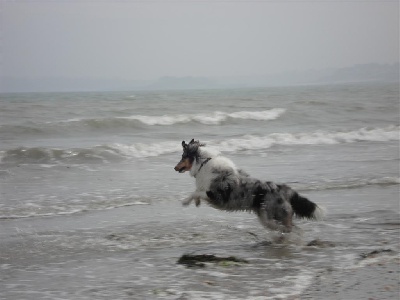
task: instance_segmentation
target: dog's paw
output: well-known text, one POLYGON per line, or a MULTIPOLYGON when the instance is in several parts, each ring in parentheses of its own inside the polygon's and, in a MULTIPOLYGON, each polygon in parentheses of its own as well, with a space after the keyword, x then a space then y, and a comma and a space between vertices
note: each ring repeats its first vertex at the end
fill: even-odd
POLYGON ((193 199, 192 197, 188 197, 186 198, 182 201, 182 205, 185 206, 191 205, 189 204, 191 203, 193 199))
POLYGON ((199 207, 201 203, 201 202, 200 198, 196 198, 195 201, 196 208, 197 207, 199 207))

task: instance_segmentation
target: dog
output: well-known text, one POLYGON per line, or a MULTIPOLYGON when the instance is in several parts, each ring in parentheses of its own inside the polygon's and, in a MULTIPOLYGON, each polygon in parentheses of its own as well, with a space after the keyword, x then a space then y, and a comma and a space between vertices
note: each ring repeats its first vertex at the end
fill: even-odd
POLYGON ((183 205, 187 207, 193 200, 198 207, 202 199, 216 209, 228 211, 245 211, 254 212, 258 217, 262 225, 268 229, 276 230, 285 233, 291 232, 293 225, 292 220, 294 215, 300 218, 319 220, 323 219, 324 211, 317 204, 300 195, 288 186, 283 184, 276 184, 266 181, 261 181, 252 177, 242 170, 238 168, 230 159, 221 155, 218 151, 206 148, 205 145, 193 139, 187 145, 185 141, 182 141, 183 153, 181 159, 175 167, 174 170, 180 173, 189 172, 191 176, 196 179, 196 190, 183 200, 183 205))

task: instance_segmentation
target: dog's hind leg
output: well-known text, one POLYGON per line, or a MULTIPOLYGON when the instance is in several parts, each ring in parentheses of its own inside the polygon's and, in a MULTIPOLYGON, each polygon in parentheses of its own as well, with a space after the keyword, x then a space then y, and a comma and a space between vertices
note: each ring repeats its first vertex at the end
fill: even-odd
POLYGON ((283 219, 282 217, 282 222, 281 224, 276 221, 273 217, 273 214, 267 209, 266 205, 262 205, 257 213, 259 219, 262 225, 267 228, 272 230, 276 230, 284 233, 288 233, 291 232, 292 228, 292 216, 291 214, 287 214, 283 219))

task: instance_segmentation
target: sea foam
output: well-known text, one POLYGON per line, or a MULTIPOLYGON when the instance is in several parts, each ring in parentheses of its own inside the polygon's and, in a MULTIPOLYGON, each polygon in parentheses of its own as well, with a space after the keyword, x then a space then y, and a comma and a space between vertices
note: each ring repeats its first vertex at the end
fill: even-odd
MULTIPOLYGON (((102 145, 97 145, 87 148, 76 148, 66 149, 37 147, 33 148, 20 147, 0 152, 0 158, 3 163, 56 163, 60 162, 79 163, 86 163, 107 162, 116 160, 127 159, 157 157, 163 155, 177 153, 182 150, 180 141, 162 141, 155 143, 141 143, 127 144, 117 143, 102 145)), ((244 151, 259 151, 266 150, 274 146, 321 145, 332 145, 344 143, 367 142, 386 142, 399 140, 399 126, 392 125, 384 128, 363 128, 355 130, 334 132, 320 131, 305 133, 273 133, 264 136, 246 135, 236 138, 214 141, 204 141, 206 144, 223 152, 229 152, 238 153, 244 151)))
POLYGON ((135 115, 128 117, 120 117, 126 119, 137 120, 147 125, 171 125, 183 123, 195 122, 207 125, 219 125, 225 122, 229 119, 241 119, 246 120, 265 121, 274 120, 280 117, 285 111, 285 109, 279 108, 273 108, 273 109, 261 111, 242 111, 229 113, 225 112, 218 111, 210 113, 190 114, 167 115, 159 116, 149 116, 135 115))

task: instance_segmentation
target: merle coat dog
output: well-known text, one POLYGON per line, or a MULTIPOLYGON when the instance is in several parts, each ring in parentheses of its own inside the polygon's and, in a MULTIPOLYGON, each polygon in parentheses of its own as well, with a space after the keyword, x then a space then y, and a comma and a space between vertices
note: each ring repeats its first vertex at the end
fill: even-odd
POLYGON ((323 218, 323 210, 318 206, 306 198, 301 196, 294 190, 287 186, 259 180, 250 176, 242 170, 238 169, 232 161, 222 155, 217 151, 204 148, 205 145, 193 140, 188 144, 182 141, 183 153, 182 158, 174 169, 181 173, 189 171, 191 176, 195 177, 196 181, 196 190, 188 197, 183 201, 183 205, 188 205, 194 200, 197 206, 204 200, 213 207, 217 209, 229 211, 250 211, 256 213, 261 223, 267 228, 284 232, 290 232, 293 226, 292 219, 294 214, 298 217, 319 220, 323 218))

